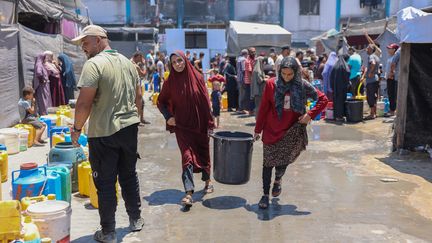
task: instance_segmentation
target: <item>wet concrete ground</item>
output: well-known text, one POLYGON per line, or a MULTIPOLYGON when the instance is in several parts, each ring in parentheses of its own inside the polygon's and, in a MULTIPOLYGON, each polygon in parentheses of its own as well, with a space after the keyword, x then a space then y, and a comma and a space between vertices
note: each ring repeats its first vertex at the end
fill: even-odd
MULTIPOLYGON (((140 128, 139 151, 142 158, 138 163, 138 169, 143 207, 143 216, 147 222, 142 232, 130 234, 127 229, 128 221, 123 202, 120 201, 117 213, 117 232, 120 242, 432 242, 432 162, 424 155, 398 156, 390 153, 391 124, 381 119, 365 123, 342 125, 329 124, 323 121, 312 123, 309 127, 309 147, 294 164, 290 165, 283 179, 283 191, 281 197, 272 200, 269 210, 259 210, 257 204, 261 196, 262 142, 254 143, 251 179, 246 185, 225 185, 215 182, 215 193, 206 196, 200 190, 194 195, 195 205, 186 213, 179 204, 184 194, 180 176, 181 170, 180 155, 174 136, 165 131, 164 121, 153 105, 147 105, 145 116, 153 124, 140 128), (382 182, 388 178, 398 180, 395 182, 382 182)), ((73 242, 92 242, 93 231, 98 228, 98 211, 88 206, 88 199, 74 197, 72 204, 73 209, 71 235, 73 242)), ((253 132, 254 118, 234 115, 224 112, 221 117, 222 130, 253 132)), ((11 169, 18 168, 19 163, 38 159, 41 164, 49 148, 30 149, 30 151, 11 157, 11 169)), ((3 184, 3 196, 8 197, 7 192, 10 182, 3 184)), ((196 174, 196 184, 198 188, 205 186, 196 174)))

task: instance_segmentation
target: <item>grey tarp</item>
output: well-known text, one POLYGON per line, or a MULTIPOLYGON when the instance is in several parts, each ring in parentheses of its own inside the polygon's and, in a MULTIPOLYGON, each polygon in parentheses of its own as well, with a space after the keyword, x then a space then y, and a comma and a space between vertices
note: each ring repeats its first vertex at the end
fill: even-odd
POLYGON ((227 53, 232 54, 238 55, 241 49, 247 48, 252 46, 257 47, 279 47, 291 44, 291 33, 285 29, 277 25, 252 23, 236 21, 230 21, 229 29, 227 35, 227 53))
POLYGON ((24 78, 24 85, 28 85, 31 86, 33 78, 35 57, 43 52, 48 50, 53 52, 56 57, 63 49, 63 37, 60 35, 55 35, 45 34, 40 32, 34 31, 19 24, 20 36, 20 45, 22 66, 22 70, 24 78))
POLYGON ((0 128, 11 126, 19 121, 18 102, 20 95, 18 68, 18 29, 12 27, 0 29, 0 88, 1 92, 0 99, 0 128))
POLYGON ((62 17, 64 8, 62 6, 50 1, 44 0, 18 0, 18 13, 23 12, 29 12, 49 17, 55 19, 59 19, 62 17))
POLYGON ((12 24, 15 18, 15 3, 12 1, 4 1, 0 0, 0 16, 1 14, 0 20, 0 24, 12 24))
POLYGON ((87 59, 84 53, 79 46, 72 44, 71 41, 70 41, 65 38, 63 40, 63 52, 71 58, 73 63, 74 71, 77 79, 77 81, 80 76, 82 68, 84 64, 87 59))

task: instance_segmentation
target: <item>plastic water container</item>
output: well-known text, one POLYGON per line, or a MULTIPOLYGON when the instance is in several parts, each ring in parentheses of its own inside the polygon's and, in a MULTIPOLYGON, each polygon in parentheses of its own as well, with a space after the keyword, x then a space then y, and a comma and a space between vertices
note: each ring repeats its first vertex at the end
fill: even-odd
POLYGON ((24 197, 32 197, 41 195, 44 189, 46 182, 46 168, 42 166, 42 173, 39 169, 37 163, 25 163, 20 165, 20 170, 12 171, 12 197, 16 200, 20 200, 24 197), (19 172, 19 176, 15 178, 15 174, 19 172))
POLYGON ((390 105, 389 100, 388 98, 384 98, 383 101, 385 105, 384 108, 384 113, 389 113, 390 111, 390 105))
POLYGON ((48 114, 50 115, 41 116, 42 119, 49 119, 51 122, 51 128, 55 126, 57 126, 57 115, 53 114, 48 114))
POLYGON ((39 230, 41 238, 49 237, 54 242, 70 242, 70 233, 71 215, 72 211, 69 203, 63 201, 53 200, 49 200, 47 201, 39 202, 31 205, 28 207, 27 212, 32 218, 34 222, 37 226, 39 230))
POLYGON ((90 179, 89 174, 91 174, 91 169, 90 162, 86 161, 81 163, 78 166, 78 182, 79 192, 81 196, 85 196, 89 197, 90 195, 90 179))
POLYGON ((326 119, 330 120, 334 120, 334 110, 332 109, 326 109, 325 114, 326 119))
POLYGON ((87 160, 83 150, 81 147, 75 147, 70 143, 59 143, 49 151, 48 161, 49 167, 58 164, 62 165, 69 164, 71 172, 72 182, 72 192, 78 192, 78 172, 77 174, 78 164, 87 160))
POLYGON ((26 151, 28 149, 29 145, 28 146, 29 138, 29 131, 25 129, 19 129, 19 138, 20 148, 20 152, 26 151))
MULTIPOLYGON (((94 208, 98 208, 98 200, 97 189, 96 189, 92 175, 91 171, 88 175, 89 179, 89 193, 90 203, 94 208)), ((115 185, 117 201, 118 201, 119 197, 119 185, 117 180, 115 185)))
MULTIPOLYGON (((0 182, 1 180, 0 186, 1 188, 1 183, 3 183, 7 181, 8 179, 8 155, 7 151, 3 150, 0 150, 0 182)), ((0 198, 1 200, 1 195, 0 198)))
POLYGON ((23 238, 25 243, 40 243, 41 238, 39 232, 38 228, 30 216, 27 216, 24 218, 22 231, 23 233, 23 238))
MULTIPOLYGON (((79 138, 78 139, 78 144, 80 144, 80 145, 85 147, 86 145, 87 147, 88 140, 87 142, 87 137, 86 135, 81 133, 79 138)), ((71 135, 72 134, 67 133, 65 134, 64 135, 64 142, 72 142, 71 135)))
POLYGON ((3 144, 5 143, 0 143, 0 151, 7 151, 7 147, 3 144))
POLYGON ((48 138, 49 136, 52 125, 51 120, 48 118, 46 118, 40 117, 39 120, 40 121, 45 123, 46 124, 46 128, 44 132, 43 138, 48 138))
POLYGON ((29 133, 28 138, 28 148, 33 146, 34 141, 36 134, 36 130, 32 125, 28 124, 19 124, 13 127, 15 128, 28 130, 29 133))
POLYGON ((55 194, 57 199, 62 199, 62 182, 60 174, 55 171, 51 170, 47 170, 47 182, 43 192, 44 195, 53 194, 55 194))
POLYGON ((49 171, 53 171, 57 172, 60 176, 61 180, 61 197, 57 195, 57 200, 60 200, 65 201, 70 203, 71 201, 72 184, 70 171, 67 166, 48 166, 47 169, 49 171))
POLYGON ((16 154, 20 152, 19 134, 19 130, 14 128, 3 128, 5 129, 0 129, 0 134, 4 136, 5 143, 4 144, 7 148, 8 154, 11 155, 16 154))
POLYGON ((152 96, 152 101, 153 105, 157 105, 157 101, 158 99, 159 93, 155 92, 152 96))
POLYGON ((222 107, 220 107, 224 110, 228 109, 228 100, 227 95, 223 94, 225 95, 222 95, 222 107))
POLYGON ((66 138, 64 133, 58 132, 60 133, 54 133, 52 136, 51 140, 52 146, 50 147, 55 147, 58 143, 62 143, 66 141, 66 138))
POLYGON ((377 104, 377 116, 382 117, 383 117, 385 113, 384 114, 385 107, 385 103, 382 101, 378 101, 377 104))
MULTIPOLYGON (((5 137, 4 136, 0 134, 0 149, 1 151, 1 146, 4 146, 5 142, 5 137)), ((4 150, 6 150, 5 148, 4 150)))
POLYGON ((0 201, 0 242, 8 242, 19 238, 21 234, 21 209, 19 201, 15 200, 9 200, 7 201, 0 201))
POLYGON ((50 140, 50 146, 53 147, 52 142, 52 138, 54 134, 59 133, 66 133, 70 132, 70 131, 69 127, 65 126, 61 126, 59 127, 52 127, 49 134, 50 140))

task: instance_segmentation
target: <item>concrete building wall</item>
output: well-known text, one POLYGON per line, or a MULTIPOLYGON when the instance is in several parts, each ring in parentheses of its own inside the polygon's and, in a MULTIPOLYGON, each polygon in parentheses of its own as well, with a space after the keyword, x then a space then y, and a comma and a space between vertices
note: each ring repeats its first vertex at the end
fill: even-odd
POLYGON ((334 0, 320 0, 320 8, 319 15, 300 15, 300 0, 287 0, 284 5, 284 28, 293 33, 292 40, 294 42, 301 42, 308 43, 311 38, 322 33, 323 32, 335 27, 336 1, 334 0))
POLYGON ((83 0, 82 2, 87 6, 89 13, 90 18, 92 19, 93 23, 98 24, 124 24, 126 20, 125 21, 126 10, 125 1, 117 0, 83 0))

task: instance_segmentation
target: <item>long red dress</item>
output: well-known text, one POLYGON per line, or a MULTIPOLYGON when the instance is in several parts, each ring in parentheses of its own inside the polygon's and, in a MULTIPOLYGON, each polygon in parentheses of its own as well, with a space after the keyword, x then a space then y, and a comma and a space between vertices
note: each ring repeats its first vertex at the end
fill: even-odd
POLYGON ((169 77, 164 83, 160 94, 158 98, 158 107, 167 119, 172 116, 176 119, 176 127, 167 127, 167 130, 175 133, 182 156, 182 166, 184 171, 189 165, 193 165, 194 173, 205 171, 210 175, 211 166, 210 162, 209 141, 208 130, 214 128, 213 118, 211 114, 209 95, 202 76, 187 59, 183 52, 178 51, 174 54, 182 57, 186 66, 184 70, 180 73, 176 72, 171 65, 171 71, 169 77))

